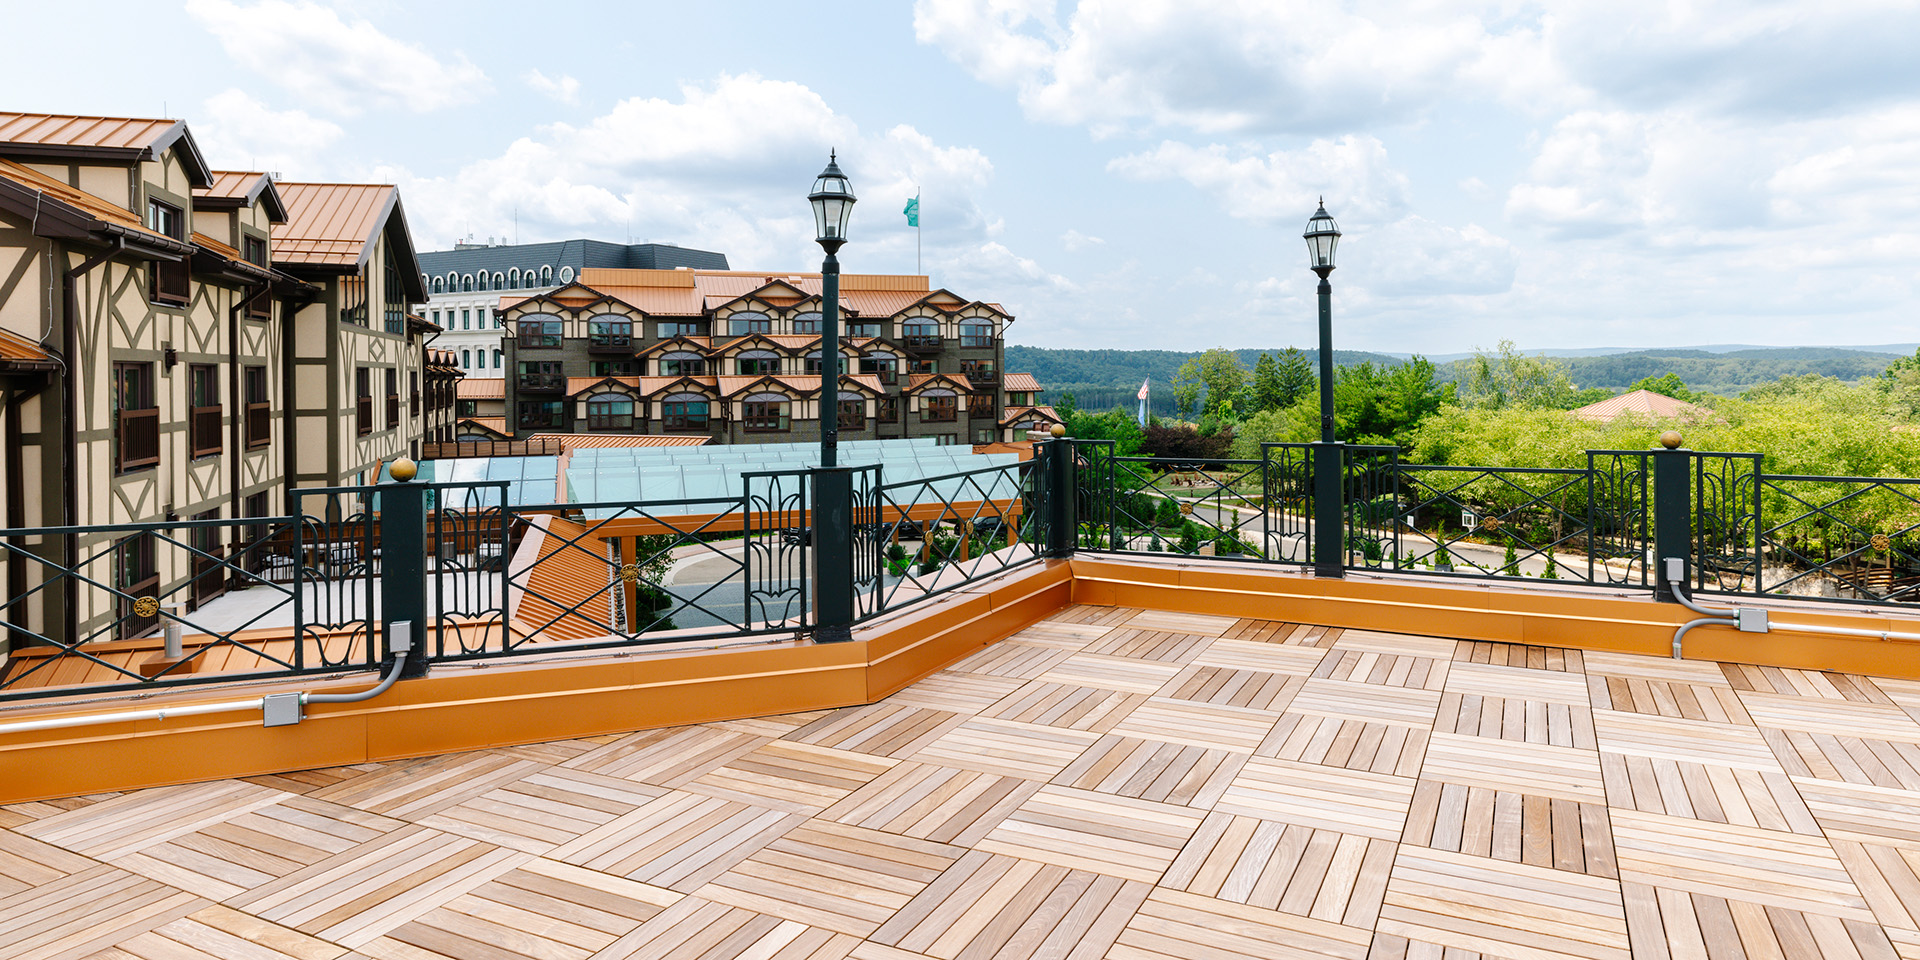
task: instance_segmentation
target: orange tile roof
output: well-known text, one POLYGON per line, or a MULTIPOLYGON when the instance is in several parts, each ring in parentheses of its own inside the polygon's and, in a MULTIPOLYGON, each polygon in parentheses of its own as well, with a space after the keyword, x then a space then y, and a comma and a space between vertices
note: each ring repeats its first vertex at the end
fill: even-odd
POLYGON ((463 379, 456 388, 457 399, 469 400, 490 399, 505 399, 505 378, 471 378, 463 379))
POLYGON ((286 183, 278 185, 289 212, 289 223, 273 232, 273 258, 276 263, 351 266, 359 264, 384 224, 397 198, 397 189, 390 185, 310 183, 286 183))
POLYGON ((1006 373, 1003 378, 1002 385, 1004 390, 1010 392, 1040 392, 1043 388, 1039 383, 1034 375, 1027 373, 1006 373))
POLYGON ((1570 415, 1579 420, 1603 423, 1610 422, 1624 415, 1633 414, 1657 420, 1677 420, 1685 422, 1700 422, 1714 417, 1712 411, 1696 405, 1647 390, 1641 389, 1569 411, 1570 415))
POLYGON ((95 218, 132 232, 176 244, 180 242, 145 227, 140 218, 125 208, 45 175, 24 165, 10 160, 0 159, 0 176, 65 203, 95 218))

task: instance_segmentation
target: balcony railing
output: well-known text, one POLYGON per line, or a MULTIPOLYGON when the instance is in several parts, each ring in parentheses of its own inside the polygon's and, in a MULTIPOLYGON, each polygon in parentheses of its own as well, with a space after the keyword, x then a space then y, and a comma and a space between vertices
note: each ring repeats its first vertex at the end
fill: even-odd
POLYGON ((595 354, 630 354, 632 350, 632 339, 630 335, 624 334, 591 334, 588 339, 588 352, 595 354))
POLYGON ((194 407, 190 408, 190 440, 191 454, 194 458, 220 453, 222 449, 222 407, 218 405, 194 407))
POLYGON ((517 380, 518 391, 524 393, 538 393, 547 394, 564 392, 567 378, 559 374, 520 374, 517 380))
POLYGON ((944 348, 944 341, 939 335, 914 334, 903 337, 901 343, 902 347, 910 354, 921 355, 940 353, 944 348))
POLYGON ((159 462, 159 424, 157 407, 119 411, 117 428, 118 440, 118 469, 124 471, 155 464, 159 462))
POLYGON ((981 370, 975 369, 962 371, 971 385, 978 387, 990 387, 996 385, 1000 382, 1000 374, 994 370, 981 370))

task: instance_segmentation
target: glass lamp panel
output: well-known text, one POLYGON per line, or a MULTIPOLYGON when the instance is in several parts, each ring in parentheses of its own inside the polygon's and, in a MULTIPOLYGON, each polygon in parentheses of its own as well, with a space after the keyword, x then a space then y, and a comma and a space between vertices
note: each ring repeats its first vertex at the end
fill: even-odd
POLYGON ((827 227, 828 219, 826 209, 827 200, 814 198, 811 202, 816 222, 816 236, 822 238, 828 237, 827 227))
POLYGON ((844 239, 845 235, 844 231, 847 214, 847 202, 839 197, 824 197, 815 201, 817 225, 821 228, 820 237, 844 239))

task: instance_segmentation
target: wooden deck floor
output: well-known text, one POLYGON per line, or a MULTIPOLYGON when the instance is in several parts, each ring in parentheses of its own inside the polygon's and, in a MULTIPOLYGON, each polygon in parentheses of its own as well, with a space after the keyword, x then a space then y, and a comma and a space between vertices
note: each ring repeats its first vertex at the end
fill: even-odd
POLYGON ((1074 607, 873 706, 0 808, 0 955, 8 958, 502 960, 686 958, 775 960, 1353 958, 1920 959, 1920 682, 1448 640, 1119 608, 1074 607))

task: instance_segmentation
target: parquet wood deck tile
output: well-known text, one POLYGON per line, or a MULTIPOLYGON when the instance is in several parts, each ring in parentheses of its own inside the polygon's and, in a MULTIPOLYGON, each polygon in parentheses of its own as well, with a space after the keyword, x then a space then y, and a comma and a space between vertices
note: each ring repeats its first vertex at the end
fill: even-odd
POLYGON ((966 715, 975 714, 995 703, 1024 684, 1023 680, 949 671, 937 672, 888 697, 886 703, 913 706, 966 715))
POLYGON ((1607 710, 1593 710, 1593 719, 1600 750, 1623 755, 1699 763, 1768 772, 1785 772, 1760 730, 1748 725, 1679 719, 1607 710))
POLYGON ((1139 608, 1105 606, 1082 604, 1075 604, 1047 618, 1047 621, 1070 624, 1087 624, 1102 625, 1111 627, 1126 622, 1143 611, 1139 608))
POLYGON ((453 959, 522 957, 531 960, 583 959, 611 945, 684 897, 679 893, 550 860, 534 859, 396 928, 362 948, 375 956, 408 955, 407 947, 453 959))
POLYGON ((1434 725, 1434 732, 1458 734, 1595 750, 1596 740, 1591 712, 1585 706, 1540 700, 1448 692, 1443 695, 1434 725))
POLYGON ((1611 816, 1621 880, 1872 923, 1874 917, 1826 838, 1615 809, 1611 816))
POLYGON ((966 720, 963 714, 889 702, 832 711, 783 735, 782 740, 888 757, 905 757, 966 720))
POLYGON ((1389 686, 1347 680, 1309 679, 1288 705, 1288 712, 1431 728, 1443 695, 1437 690, 1389 686))
POLYGON ((1196 665, 1275 673, 1304 678, 1311 675, 1331 654, 1324 648, 1222 638, 1216 640, 1197 655, 1192 662, 1196 665))
POLYGON ((844 960, 861 941, 855 937, 688 896, 594 955, 594 960, 729 960, 735 958, 758 960, 844 960))
POLYGON ((1602 754, 1602 770, 1610 803, 1618 808, 1813 835, 1821 833, 1820 825, 1787 776, 1781 773, 1610 753, 1602 754))
POLYGON ((352 960, 346 947, 320 940, 224 906, 213 905, 156 927, 131 939, 119 941, 114 947, 91 955, 89 960, 296 960, 352 960))
POLYGON ((1161 688, 1157 695, 1170 699, 1185 700, 1276 712, 1283 711, 1305 683, 1305 677, 1196 663, 1189 665, 1161 688))
POLYGON ((1655 715, 1672 718, 1750 725, 1752 721, 1738 693, 1729 686, 1687 683, 1671 680, 1589 674, 1588 679, 1591 702, 1594 708, 1655 715))
POLYGON ((1430 780, 1422 781, 1414 794, 1402 843, 1601 877, 1618 877, 1606 805, 1579 802, 1482 787, 1471 787, 1430 780))
POLYGON ((889 758, 800 742, 772 741, 721 766, 682 786, 685 791, 809 814, 822 810, 886 771, 898 761, 889 758))
POLYGON ((1366 956, 1371 935, 1369 930, 1156 887, 1121 933, 1113 949, 1106 955, 1113 960, 1238 960, 1359 960, 1366 956))
POLYGON ((986 773, 1048 782, 1100 738, 1096 733, 977 717, 953 729, 908 758, 922 762, 946 765, 986 773))
POLYGON ((1920 851, 1920 792, 1863 784, 1856 784, 1796 777, 1793 785, 1829 839, 1894 846, 1920 851))
POLYGON ((586 833, 546 854, 549 858, 681 892, 695 890, 808 818, 806 814, 789 812, 675 790, 586 833))
POLYGON ((1627 918, 1618 882, 1611 879, 1409 845, 1400 845, 1380 913, 1379 933, 1498 957, 1630 959, 1627 918))
POLYGON ((655 729, 628 735, 564 763, 562 767, 676 788, 768 742, 769 738, 706 727, 694 726, 655 729))
POLYGON ((388 765, 387 769, 311 792, 308 796, 404 820, 418 820, 488 792, 498 786, 525 777, 545 765, 493 752, 441 756, 388 765))
POLYGON ((1115 629, 1083 647, 1083 652, 1102 655, 1176 663, 1188 662, 1215 639, 1212 637, 1133 628, 1129 626, 1115 629))
POLYGON ((1144 695, 1155 693, 1182 670, 1179 664, 1084 653, 1078 653, 1060 661, 1038 676, 1049 683, 1094 687, 1144 695))
POLYGON ((1344 651, 1357 650, 1391 655, 1436 659, 1451 662, 1458 645, 1456 640, 1435 637, 1390 633, 1368 630, 1347 629, 1341 631, 1333 649, 1344 651))
POLYGON ((1430 690, 1442 690, 1451 665, 1451 660, 1433 657, 1388 653, 1367 649, 1350 649, 1338 645, 1315 666, 1311 676, 1317 679, 1347 681, 1430 690))
POLYGON ((48 817, 15 828, 16 832, 97 859, 112 859, 277 802, 289 794, 237 781, 217 781, 136 791, 48 817))
POLYGON ((982 717, 1101 733, 1109 731, 1149 697, 1146 693, 1130 693, 1103 688, 1035 680, 1029 682, 978 715, 982 717))
POLYGON ((1209 807, 1220 798, 1247 758, 1244 753, 1110 735, 1090 747, 1052 781, 1060 785, 1128 797, 1198 807, 1209 807))
POLYGON ((1256 619, 1241 619, 1219 635, 1225 639, 1243 640, 1268 643, 1321 647, 1331 646, 1338 638, 1339 630, 1322 626, 1256 619))
POLYGON ((665 960, 909 960, 1368 957, 1380 960, 1563 960, 1634 955, 1642 960, 1920 960, 1920 682, 1083 604, 1067 609, 871 705, 0 807, 0 957, 42 960, 665 960))
POLYGON ((1124 736, 1248 753, 1258 748, 1280 717, 1278 712, 1158 697, 1154 697, 1132 711, 1112 732, 1124 736))
POLYGON ((307 770, 242 778, 245 782, 290 793, 304 794, 348 780, 386 769, 386 765, 380 762, 307 770))
POLYGON ((1485 698, 1507 698, 1583 707, 1589 706, 1588 683, 1584 674, 1522 667, 1456 661, 1449 668, 1442 689, 1449 694, 1475 695, 1485 698))
POLYGON ((229 899, 228 905, 319 938, 356 948, 531 859, 530 855, 415 825, 408 826, 229 899))
POLYGON ((114 865, 213 900, 223 901, 405 826, 406 822, 298 794, 260 808, 112 859, 114 865))
POLYGON ((1388 840, 1397 840, 1402 832, 1416 783, 1413 779, 1295 762, 1255 757, 1249 761, 1215 807, 1217 811, 1388 840))
POLYGON ((1895 960, 1897 954, 1885 931, 1876 924, 1676 890, 1625 882, 1623 886, 1636 957, 1653 957, 1662 960, 1697 957, 1712 960, 1746 960, 1753 957, 1802 958, 1809 960, 1895 960))
POLYGON ((1776 728, 1761 728, 1761 733, 1786 771, 1796 777, 1832 780, 1913 790, 1920 789, 1920 745, 1907 743, 1776 728))
POLYGON ((1209 815, 1157 885, 1200 895, 1370 929, 1376 920, 1396 848, 1395 842, 1216 812, 1209 815))
POLYGON ((1476 641, 1458 641, 1453 656, 1454 661, 1558 672, 1585 673, 1585 662, 1581 651, 1555 647, 1476 641))
POLYGON ((439 830, 530 853, 544 853, 641 806, 669 791, 665 788, 578 770, 549 767, 418 821, 439 830))
POLYGON ((1731 685, 1744 693, 1765 693, 1868 703, 1892 704, 1892 700, 1871 679, 1834 672, 1812 671, 1722 662, 1719 667, 1731 685))
POLYGON ((1125 626, 1136 629, 1158 630, 1214 637, 1220 636, 1237 622, 1236 618, 1168 611, 1146 610, 1135 614, 1124 621, 1125 626))
POLYGON ((1292 713, 1283 715, 1255 752, 1256 756, 1283 759, 1407 777, 1418 776, 1430 735, 1424 728, 1292 713))
POLYGON ((44 885, 0 899, 0 955, 12 960, 50 960, 83 955, 136 936, 207 906, 206 900, 104 864, 57 879, 44 885))
POLYGON ((8 897, 92 868, 97 865, 94 860, 10 830, 0 830, 0 898, 8 897))
POLYGON ((970 847, 986 836, 997 824, 1041 788, 1040 781, 995 775, 922 763, 900 763, 821 814, 821 818, 914 838, 970 847))
POLYGON ((1203 812, 1180 806, 1049 785, 1034 794, 974 847, 978 850, 1148 883, 1157 881, 1205 817, 1203 812))
POLYGON ((863 938, 875 932, 965 853, 965 848, 817 819, 800 825, 694 892, 693 896, 863 938))
POLYGON ((950 666, 951 671, 1025 680, 1031 679, 1046 672, 1055 665, 1075 654, 1075 650, 1053 645, 1034 644, 1006 641, 988 646, 950 666))
POLYGON ((1023 960, 1030 957, 1101 958, 1148 895, 1149 883, 974 850, 967 853, 870 936, 870 946, 856 949, 852 956, 869 960, 903 960, 920 957, 976 960, 1023 960))
POLYGON ((1461 785, 1515 790, 1522 793, 1585 803, 1607 803, 1598 755, 1592 751, 1551 745, 1435 732, 1429 743, 1421 777, 1461 785))

